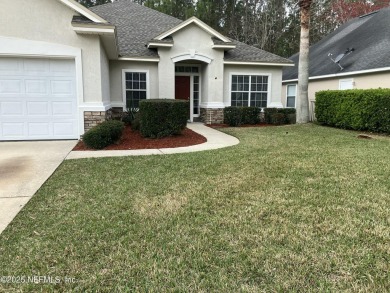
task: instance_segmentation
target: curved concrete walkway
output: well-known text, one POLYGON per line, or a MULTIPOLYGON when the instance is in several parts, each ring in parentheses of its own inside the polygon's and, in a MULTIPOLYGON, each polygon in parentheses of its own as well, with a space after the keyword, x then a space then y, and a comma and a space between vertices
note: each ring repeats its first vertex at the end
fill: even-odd
POLYGON ((66 159, 96 158, 101 157, 110 157, 131 156, 154 155, 159 155, 181 153, 195 152, 223 148, 239 144, 239 140, 236 138, 211 128, 206 126, 201 123, 190 123, 186 126, 192 130, 203 136, 208 140, 202 144, 185 147, 172 148, 156 149, 130 150, 119 150, 87 151, 73 151, 68 155, 66 159))

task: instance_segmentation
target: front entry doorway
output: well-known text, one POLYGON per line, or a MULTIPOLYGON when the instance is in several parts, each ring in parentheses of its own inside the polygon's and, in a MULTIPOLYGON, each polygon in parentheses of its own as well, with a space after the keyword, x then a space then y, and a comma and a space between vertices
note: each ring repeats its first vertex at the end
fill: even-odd
POLYGON ((198 66, 190 65, 178 65, 177 63, 175 70, 176 74, 175 79, 175 99, 178 99, 190 101, 190 115, 189 119, 192 123, 195 118, 200 116, 200 108, 199 110, 200 102, 200 79, 199 75, 200 69, 198 66))
POLYGON ((189 76, 176 76, 175 79, 175 98, 178 99, 190 101, 191 91, 191 77, 189 76))

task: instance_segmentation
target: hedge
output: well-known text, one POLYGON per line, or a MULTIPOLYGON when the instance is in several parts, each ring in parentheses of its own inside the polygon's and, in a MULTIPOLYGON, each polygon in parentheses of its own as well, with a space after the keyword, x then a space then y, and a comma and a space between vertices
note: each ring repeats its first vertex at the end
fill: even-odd
POLYGON ((111 121, 106 121, 92 128, 84 134, 82 139, 86 146, 95 149, 102 149, 107 146, 117 141, 121 137, 124 127, 124 123, 120 121, 114 120, 109 120, 111 121))
MULTIPOLYGON (((260 116, 261 112, 261 109, 256 107, 231 107, 233 106, 224 108, 224 123, 230 126, 238 126, 244 124, 257 124, 261 122, 260 116)), ((264 119, 265 123, 270 124, 280 125, 285 124, 291 124, 295 123, 296 119, 296 110, 293 108, 264 108, 264 119)))
POLYGON ((260 123, 260 117, 261 109, 256 107, 243 107, 242 110, 242 120, 243 124, 256 124, 260 123))
POLYGON ((242 108, 240 107, 225 107, 224 110, 224 123, 234 127, 242 124, 242 108))
POLYGON ((229 125, 230 126, 238 126, 244 124, 256 124, 260 122, 260 112, 261 112, 260 108, 254 107, 231 107, 233 106, 224 108, 224 123, 229 125))
POLYGON ((276 125, 291 124, 295 124, 296 120, 296 109, 294 108, 265 108, 264 111, 265 123, 270 124, 276 125))
POLYGON ((140 103, 140 130, 142 137, 159 138, 172 135, 180 134, 182 130, 184 130, 187 124, 189 117, 189 112, 190 106, 189 101, 169 99, 152 99, 148 100, 142 100, 140 103))
POLYGON ((325 125, 346 129, 390 133, 390 89, 372 89, 368 90, 355 90, 321 91, 316 93, 315 115, 318 123, 325 125))

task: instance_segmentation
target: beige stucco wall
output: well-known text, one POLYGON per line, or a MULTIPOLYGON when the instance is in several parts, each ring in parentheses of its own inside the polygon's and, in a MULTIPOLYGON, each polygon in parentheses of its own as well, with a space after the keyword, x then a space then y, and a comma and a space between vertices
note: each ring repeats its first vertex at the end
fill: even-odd
POLYGON ((260 75, 269 75, 270 77, 271 88, 270 89, 270 95, 268 99, 268 107, 281 107, 281 103, 282 73, 282 67, 261 66, 245 65, 225 65, 225 70, 224 77, 225 81, 224 86, 224 105, 229 106, 231 102, 230 92, 231 84, 231 75, 234 74, 260 75))
POLYGON ((101 58, 101 49, 99 36, 95 35, 77 35, 73 30, 71 24, 72 16, 78 14, 63 4, 56 0, 0 0, 0 36, 8 37, 59 44, 80 48, 82 52, 83 82, 84 98, 84 102, 101 102, 108 99, 107 94, 107 84, 102 85, 102 72, 101 68, 106 66, 105 64, 104 57, 101 58), (104 98, 102 94, 104 91, 104 98))
MULTIPOLYGON (((186 27, 173 34, 174 46, 171 48, 161 48, 158 50, 160 57, 160 61, 158 66, 159 88, 159 94, 160 98, 175 98, 175 64, 171 58, 184 54, 190 54, 192 49, 198 54, 205 56, 213 60, 210 64, 204 63, 202 71, 202 99, 201 103, 205 106, 211 103, 222 103, 223 101, 223 51, 212 49, 213 43, 210 34, 194 24, 191 24, 186 27)), ((188 59, 188 63, 191 63, 191 59, 188 59)))
POLYGON ((110 92, 112 105, 116 107, 124 107, 123 98, 123 81, 122 74, 123 70, 146 71, 148 72, 149 81, 148 86, 149 93, 149 98, 159 98, 159 91, 158 68, 158 63, 150 62, 119 61, 110 61, 110 84, 111 88, 110 92))
MULTIPOLYGON (((379 73, 364 74, 348 76, 343 76, 332 78, 316 80, 310 80, 309 85, 308 93, 310 101, 314 101, 316 92, 324 90, 339 90, 339 84, 340 80, 352 79, 354 83, 354 89, 365 89, 386 88, 390 88, 390 72, 385 72, 379 73)), ((284 83, 282 90, 282 98, 283 106, 287 105, 286 104, 286 88, 288 84, 295 84, 293 83, 284 83)))
POLYGON ((101 77, 101 84, 102 100, 105 104, 109 104, 111 99, 110 96, 110 63, 104 48, 102 44, 100 44, 100 57, 101 77))

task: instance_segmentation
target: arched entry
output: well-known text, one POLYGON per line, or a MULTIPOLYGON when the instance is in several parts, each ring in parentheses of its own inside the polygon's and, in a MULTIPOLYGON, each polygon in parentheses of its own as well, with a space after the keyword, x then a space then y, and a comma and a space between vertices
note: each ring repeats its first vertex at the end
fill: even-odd
POLYGON ((190 101, 190 121, 193 121, 200 117, 201 91, 202 86, 201 81, 201 74, 206 65, 207 67, 212 61, 212 59, 202 54, 197 53, 193 50, 190 50, 190 52, 176 56, 171 58, 175 65, 175 99, 182 99, 190 101))

